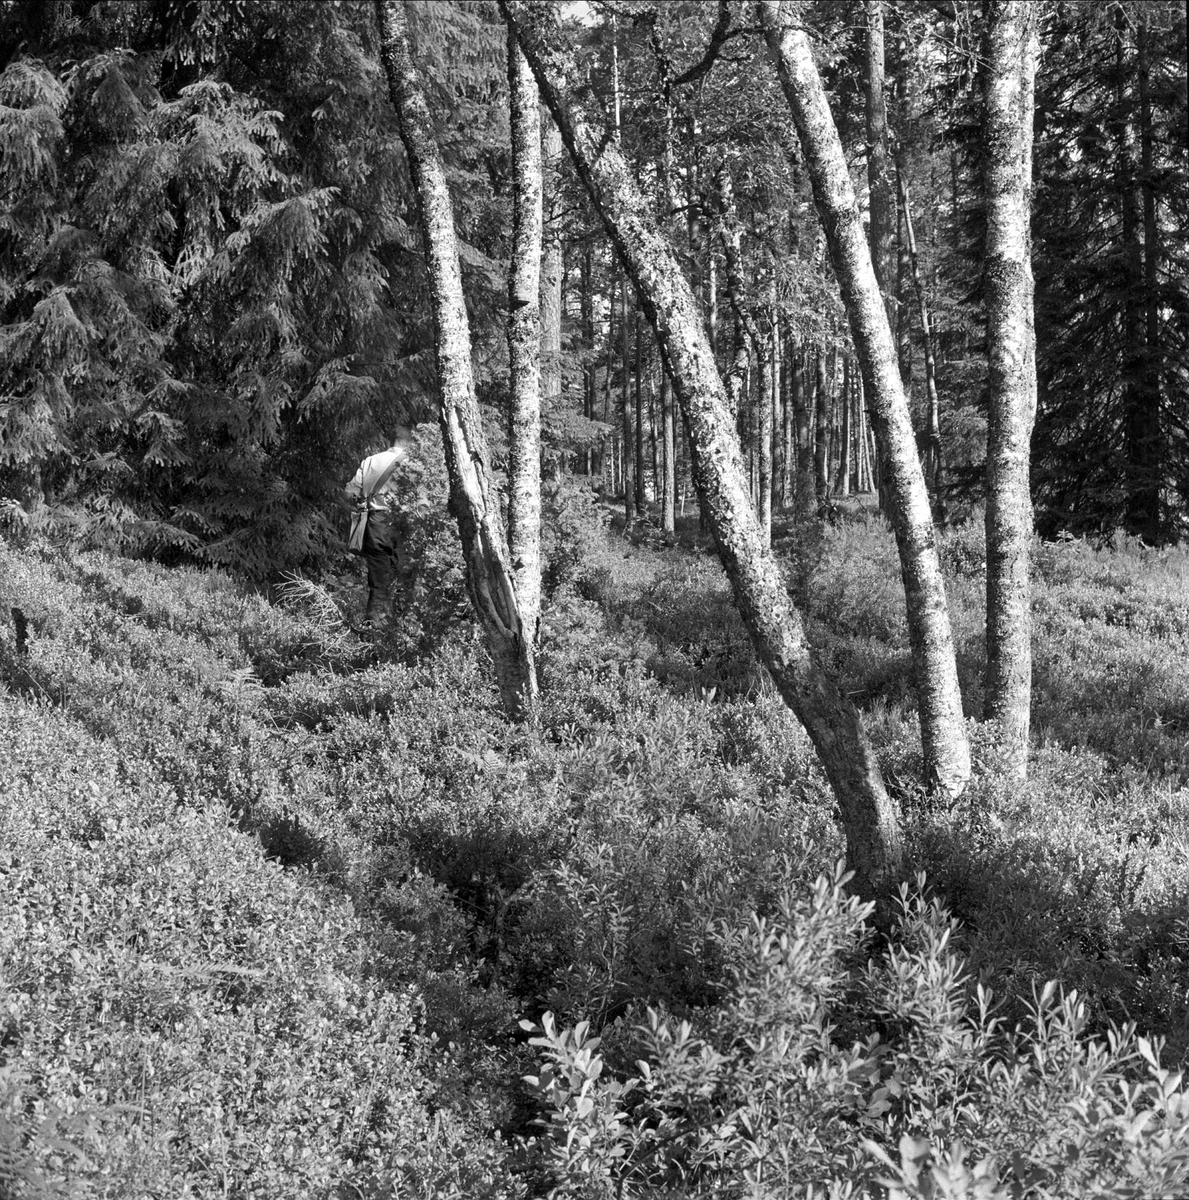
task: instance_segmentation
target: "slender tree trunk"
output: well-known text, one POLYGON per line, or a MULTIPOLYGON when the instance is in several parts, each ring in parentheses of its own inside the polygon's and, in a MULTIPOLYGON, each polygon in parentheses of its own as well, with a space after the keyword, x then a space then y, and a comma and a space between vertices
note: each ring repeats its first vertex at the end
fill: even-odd
POLYGON ((632 423, 632 402, 630 386, 631 361, 630 350, 630 327, 628 317, 628 280, 624 279, 621 291, 620 303, 621 313, 621 376, 622 430, 621 434, 623 467, 622 476, 624 492, 625 532, 630 532, 636 517, 635 495, 634 446, 632 423))
MULTIPOLYGON (((672 208, 674 117, 672 94, 672 64, 661 40, 654 20, 651 26, 651 40, 661 85, 660 92, 663 120, 663 137, 658 180, 659 219, 663 230, 668 230, 672 208)), ((662 474, 657 483, 661 512, 661 533, 672 534, 675 530, 676 452, 673 401, 670 383, 662 364, 660 368, 661 454, 662 474)))
POLYGON ((498 499, 492 485, 487 448, 471 372, 471 346, 451 204, 441 159, 434 137, 432 119, 411 52, 404 5, 394 0, 375 0, 380 30, 380 51, 413 182, 425 251, 435 335, 435 353, 440 394, 439 414, 450 487, 450 507, 458 523, 470 598, 485 634, 505 711, 517 719, 531 718, 537 710, 537 684, 534 659, 534 619, 526 620, 505 536, 498 499))
POLYGON ((938 517, 944 520, 945 506, 942 491, 944 484, 943 448, 940 431, 939 398, 936 381, 936 361, 935 338, 923 280, 921 275, 907 186, 901 171, 897 169, 902 218, 914 287, 916 293, 923 338, 927 395, 926 454, 924 466, 926 480, 938 517))
POLYGON ((759 14, 797 128, 870 403, 872 420, 886 467, 890 514, 897 539, 905 589, 907 618, 917 685, 926 783, 951 798, 962 793, 970 776, 970 751, 964 722, 953 641, 932 516, 908 406, 898 371, 888 317, 874 272, 844 155, 805 31, 786 24, 779 0, 761 0, 759 14))
POLYGON ((1031 690, 1031 629, 1029 551, 1034 526, 1029 485, 1029 452, 1036 402, 1036 388, 1030 224, 1034 83, 1037 53, 1037 7, 1026 0, 992 0, 989 4, 985 86, 987 335, 989 359, 989 395, 986 533, 987 563, 987 649, 986 718, 999 723, 1011 773, 1019 779, 1026 777, 1031 690))
POLYGON ((638 306, 634 313, 635 358, 634 362, 635 378, 634 394, 635 404, 635 436, 634 453, 635 473, 634 482, 636 511, 643 516, 645 508, 644 452, 642 390, 643 361, 640 314, 638 306))
POLYGON ((540 296, 541 400, 547 412, 556 412, 560 406, 562 386, 561 350, 563 259, 560 183, 560 164, 563 151, 560 135, 546 111, 540 116, 541 141, 543 226, 540 277, 540 296))
POLYGON ((1143 288, 1144 344, 1137 400, 1139 404, 1133 418, 1134 433, 1133 442, 1140 468, 1139 486, 1131 496, 1131 519, 1134 530, 1149 544, 1158 545, 1162 540, 1161 509, 1162 452, 1161 399, 1161 350, 1159 326, 1159 254, 1150 79, 1148 15, 1142 11, 1138 19, 1136 37, 1138 82, 1140 105, 1140 177, 1143 213, 1143 288))
POLYGON ((895 232, 895 203, 889 168, 888 135, 884 90, 885 68, 884 0, 865 0, 865 112, 870 210, 869 232, 872 264, 878 286, 885 302, 890 324, 894 323, 895 311, 893 289, 892 255, 895 232))
MULTIPOLYGON (((865 69, 864 76, 870 222, 868 232, 872 265, 891 328, 896 329, 897 312, 893 293, 892 260, 893 243, 898 229, 895 217, 896 208, 889 170, 888 136, 885 95, 885 8, 883 0, 864 0, 865 20, 865 69)), ((880 509, 889 513, 893 501, 885 486, 880 486, 880 509)), ((907 397, 907 379, 902 375, 901 383, 907 397)))
POLYGON ((829 403, 824 350, 819 346, 816 353, 814 421, 814 481, 817 516, 824 516, 828 504, 829 474, 829 403))
POLYGON ((852 435, 851 418, 852 400, 851 393, 850 360, 848 355, 843 361, 843 378, 841 402, 842 416, 840 442, 840 455, 837 490, 839 495, 844 497, 850 495, 851 483, 851 445, 852 435))
MULTIPOLYGON (((583 367, 583 391, 584 401, 583 414, 589 421, 595 418, 595 372, 593 356, 595 347, 593 308, 593 254, 588 246, 583 253, 581 271, 580 315, 584 348, 583 367)), ((585 475, 589 478, 593 472, 593 452, 589 444, 584 454, 585 475)))
POLYGON ((632 278, 668 366, 676 394, 690 428, 696 485, 740 610, 753 641, 783 697, 804 724, 822 760, 842 812, 851 863, 861 895, 884 895, 899 873, 902 852, 897 824, 872 749, 853 707, 817 662, 804 639, 803 629, 747 497, 740 451, 728 405, 697 303, 670 244, 658 232, 637 185, 616 145, 603 147, 598 131, 577 114, 568 113, 562 99, 565 57, 550 41, 558 36, 555 13, 527 3, 501 0, 501 8, 514 26, 593 203, 632 278))
POLYGON ((541 363, 543 344, 549 340, 541 321, 540 300, 550 296, 558 298, 542 278, 543 214, 543 184, 540 104, 534 77, 512 34, 508 36, 508 55, 513 213, 512 253, 509 274, 509 309, 508 332, 510 370, 509 443, 509 546, 522 620, 533 671, 541 602, 540 526, 541 521, 540 430, 542 375, 541 363))
POLYGON ((772 415, 772 491, 770 506, 778 511, 785 506, 787 489, 787 450, 788 416, 785 405, 786 397, 783 382, 782 332, 774 292, 770 297, 771 303, 769 314, 769 353, 771 361, 771 371, 770 375, 772 415))

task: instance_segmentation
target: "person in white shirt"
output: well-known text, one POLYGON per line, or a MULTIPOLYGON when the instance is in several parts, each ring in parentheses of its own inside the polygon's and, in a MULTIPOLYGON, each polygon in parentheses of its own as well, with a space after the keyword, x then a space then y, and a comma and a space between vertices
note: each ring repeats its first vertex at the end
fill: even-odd
POLYGON ((402 515, 399 505, 399 475, 410 459, 412 430, 399 426, 391 446, 363 459, 358 470, 345 488, 346 497, 356 508, 366 503, 368 514, 364 536, 362 554, 367 565, 368 597, 364 620, 369 625, 391 613, 392 589, 403 556, 402 515))

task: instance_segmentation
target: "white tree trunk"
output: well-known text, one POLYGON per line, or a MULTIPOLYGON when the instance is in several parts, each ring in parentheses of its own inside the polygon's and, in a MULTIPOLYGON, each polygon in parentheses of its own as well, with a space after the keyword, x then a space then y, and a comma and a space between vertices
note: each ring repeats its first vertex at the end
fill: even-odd
MULTIPOLYGON (((547 349, 549 320, 542 329, 540 298, 557 301, 552 284, 560 285, 560 270, 555 282, 542 278, 543 194, 541 111, 535 80, 513 37, 509 36, 508 53, 513 210, 513 232, 509 284, 508 334, 510 371, 509 438, 509 541, 518 600, 531 666, 535 670, 535 650, 541 603, 540 525, 541 517, 541 402, 543 378, 542 359, 552 363, 555 377, 561 369, 557 352, 547 349)), ((559 304, 552 320, 559 329, 559 304)))
POLYGON ((901 866, 901 842, 896 818, 857 712, 813 657, 775 561, 767 548, 747 491, 745 471, 734 424, 697 303, 672 248, 659 231, 639 188, 616 144, 604 145, 600 132, 564 102, 567 55, 559 47, 555 13, 548 7, 503 0, 500 5, 526 54, 580 176, 639 295, 642 308, 653 327, 689 429, 696 484, 745 624, 779 691, 808 730, 842 810, 850 860, 861 895, 881 895, 896 882, 901 866))
POLYGON ((410 47, 405 6, 397 0, 376 0, 381 54, 415 190, 425 253, 435 331, 435 354, 440 393, 439 414, 450 487, 450 507, 458 523, 465 562, 468 592, 487 639, 505 711, 517 718, 529 717, 536 707, 537 683, 532 661, 532 632, 522 618, 498 501, 491 482, 487 448, 473 383, 470 340, 450 197, 428 107, 410 47))
POLYGON ((891 518, 899 549, 917 686, 926 783, 951 799, 961 794, 970 778, 970 755, 963 715, 947 601, 928 496, 906 398, 900 378, 887 312, 875 275, 845 158, 805 31, 786 22, 780 0, 761 0, 759 7, 767 41, 793 115, 847 314, 870 406, 871 417, 886 465, 891 518))
POLYGON ((1030 441, 1036 405, 1036 384, 1030 232, 1032 134, 1037 42, 1037 10, 1035 4, 995 0, 989 5, 985 124, 987 228, 986 239, 987 318, 989 365, 986 537, 987 557, 987 636, 986 719, 999 723, 1010 772, 1021 780, 1027 773, 1031 688, 1031 623, 1029 551, 1034 526, 1029 481, 1030 441))

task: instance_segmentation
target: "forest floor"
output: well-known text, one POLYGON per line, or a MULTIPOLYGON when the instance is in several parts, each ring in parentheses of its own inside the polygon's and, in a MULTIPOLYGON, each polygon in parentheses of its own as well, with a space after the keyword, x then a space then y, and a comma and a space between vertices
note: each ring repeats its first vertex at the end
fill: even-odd
MULTIPOLYGON (((807 740, 758 667, 717 559, 689 520, 669 547, 653 532, 604 535, 556 582, 542 622, 544 705, 540 730, 512 728, 502 719, 474 629, 457 605, 438 605, 432 631, 412 611, 366 640, 352 630, 363 601, 355 563, 317 583, 293 581, 267 600, 222 575, 40 545, 0 545, 0 602, 29 621, 24 644, 7 618, 0 633, 0 1195, 362 1197, 541 1195, 569 1172, 647 1171, 638 1148, 681 1108, 671 1098, 631 1125, 651 1086, 633 1063, 666 1054, 671 1088, 699 1037, 701 1072, 755 1041, 755 997, 816 996, 788 1028, 828 1038, 802 1057, 810 1073, 846 1044, 901 1047, 837 1075, 847 1088, 867 1087, 863 1120, 928 1138, 973 1137, 977 1104, 911 1091, 909 1060, 969 1058, 989 1080, 1008 1052, 981 1048, 978 986, 993 992, 998 1029, 1044 1026, 1050 1003, 1064 1012, 1062 1063, 1089 1063, 1107 1037, 1163 1039, 1166 1064, 1189 1058, 1189 552, 1068 540, 1036 546, 1034 752, 1029 783, 1007 784, 980 724, 984 565, 980 525, 952 529, 941 540, 977 778, 960 802, 941 809, 924 793, 896 547, 880 519, 852 509, 831 524, 777 525, 775 542, 819 653, 861 708, 904 822, 909 861, 903 928, 881 949, 837 886, 842 843, 831 797, 807 740), (781 920, 802 931, 762 982, 744 966, 754 941, 768 966, 781 920), (601 1034, 602 1079, 582 1049, 583 1021, 601 1034), (793 969, 803 941, 816 963, 793 969)), ((798 1169, 802 1180, 874 1180, 859 1138, 831 1125, 841 1158, 798 1169)), ((735 1123, 700 1114, 716 1138, 665 1171, 706 1171, 741 1161, 735 1123)))

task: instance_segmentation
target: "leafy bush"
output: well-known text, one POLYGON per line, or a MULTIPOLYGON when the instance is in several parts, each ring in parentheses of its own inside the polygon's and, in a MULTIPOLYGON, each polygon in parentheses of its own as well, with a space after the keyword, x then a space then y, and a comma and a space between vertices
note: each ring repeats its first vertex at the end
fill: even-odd
POLYGON ((1189 1095, 1179 1076, 1161 1067, 1157 1048, 1125 1026, 1103 1043, 1086 1039, 1084 1008, 1073 993, 1060 1000, 1053 984, 1036 996, 1028 1022, 1009 1029, 997 1018, 989 991, 969 992, 963 963, 951 944, 956 927, 940 905, 902 890, 902 915, 887 950, 869 959, 863 907, 844 891, 841 866, 806 894, 786 889, 772 918, 755 917, 746 927, 719 926, 713 934, 733 981, 717 1005, 682 1021, 657 1008, 628 1036, 639 1059, 634 1068, 612 1072, 586 1022, 560 1030, 550 1012, 530 1030, 545 1059, 530 1081, 544 1104, 546 1130, 533 1144, 550 1166, 554 1196, 751 1195, 862 1197, 888 1193, 900 1197, 1114 1197, 1176 1194, 1189 1183, 1189 1095))

